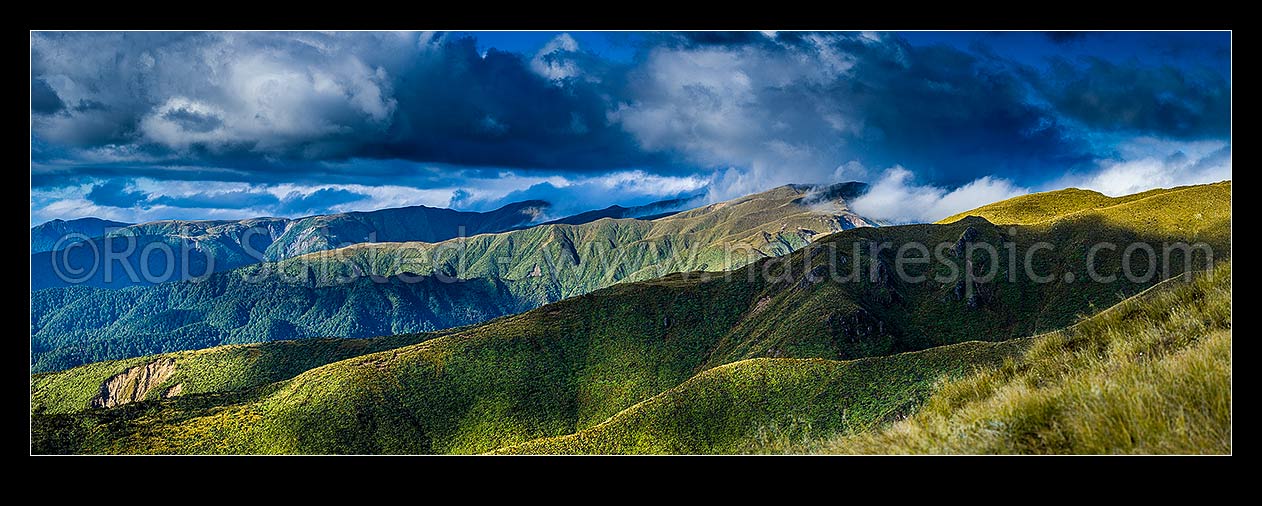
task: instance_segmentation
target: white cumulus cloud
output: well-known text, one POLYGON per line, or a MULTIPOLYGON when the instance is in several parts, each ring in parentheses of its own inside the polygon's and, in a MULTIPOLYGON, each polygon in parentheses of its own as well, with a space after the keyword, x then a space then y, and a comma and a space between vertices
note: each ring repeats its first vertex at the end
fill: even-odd
POLYGON ((899 165, 886 170, 866 194, 851 203, 851 208, 860 215, 888 223, 930 223, 964 211, 997 201, 1028 193, 1028 189, 1016 186, 1009 180, 986 176, 953 189, 930 185, 915 184, 913 173, 899 165))
POLYGON ((1128 157, 1120 161, 1110 161, 1103 163, 1097 171, 1088 174, 1067 176, 1054 184, 1058 187, 1077 187, 1095 190, 1110 196, 1117 196, 1135 193, 1157 188, 1169 188, 1179 186, 1211 183, 1231 179, 1231 154, 1230 145, 1223 143, 1188 143, 1173 147, 1173 152, 1162 155, 1151 154, 1128 157))

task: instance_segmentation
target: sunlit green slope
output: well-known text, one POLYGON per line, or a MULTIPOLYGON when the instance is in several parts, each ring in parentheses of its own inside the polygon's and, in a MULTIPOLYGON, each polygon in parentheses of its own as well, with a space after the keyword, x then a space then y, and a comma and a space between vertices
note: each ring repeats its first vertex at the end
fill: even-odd
POLYGON ((1188 283, 1178 277, 1060 332, 996 343, 969 342, 916 352, 848 361, 785 359, 750 359, 707 370, 680 385, 622 411, 602 423, 573 434, 536 440, 496 450, 496 454, 757 453, 1230 453, 1230 262, 1188 283))

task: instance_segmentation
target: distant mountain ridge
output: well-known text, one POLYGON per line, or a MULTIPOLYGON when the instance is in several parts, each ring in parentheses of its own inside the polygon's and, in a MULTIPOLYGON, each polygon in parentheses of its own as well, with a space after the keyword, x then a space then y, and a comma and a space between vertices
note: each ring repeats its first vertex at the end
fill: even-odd
MULTIPOLYGON (((478 212, 419 206, 309 216, 301 218, 259 217, 240 220, 164 220, 133 224, 91 219, 65 221, 54 220, 32 228, 31 290, 65 286, 89 286, 113 289, 192 279, 266 261, 276 261, 357 244, 374 243, 438 243, 455 238, 525 229, 542 225, 579 225, 607 218, 653 220, 683 212, 686 208, 701 204, 704 195, 695 195, 628 207, 616 205, 543 222, 539 222, 553 206, 545 200, 532 200, 510 203, 492 211, 478 212), (52 251, 63 230, 76 231, 92 239, 90 246, 52 251), (174 252, 168 257, 161 248, 144 253, 157 245, 174 252), (112 263, 101 261, 114 252, 112 263), (167 264, 172 258, 177 266, 173 269, 167 264)), ((783 187, 802 194, 802 204, 813 205, 853 198, 866 190, 867 184, 852 182, 833 185, 787 185, 783 187)), ((877 224, 850 212, 847 207, 826 207, 823 212, 836 215, 844 224, 841 229, 877 224)))
POLYGON ((431 243, 426 242, 361 244, 243 267, 213 275, 200 282, 179 282, 117 290, 69 287, 35 291, 32 295, 33 370, 57 370, 87 362, 227 344, 329 336, 356 337, 439 330, 515 313, 619 283, 654 278, 671 272, 718 271, 738 267, 759 259, 789 253, 831 233, 867 224, 863 218, 847 211, 845 203, 807 199, 831 189, 790 185, 649 220, 628 218, 602 219, 576 225, 555 224, 431 243))
MULTIPOLYGON (((78 234, 90 238, 100 237, 106 233, 107 229, 125 227, 132 224, 121 222, 91 217, 69 220, 54 219, 31 228, 31 254, 53 250, 63 238, 74 234, 78 234)), ((69 239, 60 245, 64 247, 78 240, 69 239)))
POLYGON ((615 204, 603 209, 589 211, 558 219, 547 221, 541 225, 556 224, 567 224, 574 225, 586 223, 605 218, 622 218, 653 219, 664 217, 685 210, 688 206, 698 202, 705 196, 695 194, 694 196, 665 200, 639 206, 625 207, 615 204))
POLYGON ((279 260, 313 252, 326 250, 353 244, 373 242, 437 242, 458 237, 509 230, 535 222, 552 204, 541 200, 529 200, 508 204, 495 210, 484 212, 474 212, 419 206, 386 209, 368 212, 353 212, 315 216, 293 220, 287 225, 284 232, 266 249, 265 260, 279 260))
POLYGON ((552 205, 541 199, 508 204, 492 211, 476 212, 419 206, 312 216, 296 219, 263 217, 240 220, 164 220, 135 224, 86 220, 77 228, 68 225, 82 220, 55 220, 32 228, 31 290, 62 286, 81 285, 108 288, 155 284, 143 276, 144 272, 159 274, 167 272, 167 257, 160 252, 150 253, 144 266, 140 258, 147 247, 163 244, 173 251, 178 264, 188 258, 187 268, 179 267, 172 278, 154 277, 160 281, 190 279, 264 261, 273 261, 365 242, 439 242, 457 237, 505 231, 533 226, 552 205), (116 260, 107 273, 104 265, 79 282, 75 276, 63 276, 92 265, 108 251, 128 252, 129 237, 135 240, 130 254, 117 256, 126 260, 125 266, 116 260), (50 249, 63 234, 64 229, 91 237, 92 246, 54 252, 50 249), (121 225, 117 230, 108 230, 107 223, 121 225), (129 271, 141 279, 132 280, 129 271))
POLYGON ((460 279, 491 278, 515 281, 544 277, 552 300, 582 294, 620 282, 650 279, 674 272, 728 270, 758 259, 788 253, 830 233, 874 224, 850 211, 844 200, 823 201, 818 195, 842 196, 833 186, 785 185, 770 190, 651 219, 610 218, 578 224, 543 224, 527 229, 455 239, 438 243, 394 243, 360 244, 245 268, 249 276, 274 276, 325 287, 363 276, 442 275, 460 279))

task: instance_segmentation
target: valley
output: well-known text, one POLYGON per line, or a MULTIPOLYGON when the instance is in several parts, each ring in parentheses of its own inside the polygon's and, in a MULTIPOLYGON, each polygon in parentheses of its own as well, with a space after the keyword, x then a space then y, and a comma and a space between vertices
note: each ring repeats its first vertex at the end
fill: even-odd
MULTIPOLYGON (((33 456, 408 456, 409 462, 533 463, 515 456, 573 456, 592 471, 618 456, 723 456, 781 467, 787 456, 817 457, 804 464, 851 478, 846 463, 858 456, 1233 455, 1233 28, 1206 21, 1159 23, 1140 15, 1115 31, 1092 13, 1089 29, 886 30, 851 15, 835 17, 845 30, 643 30, 563 30, 575 21, 551 15, 548 29, 471 30, 422 17, 427 30, 410 30, 397 14, 383 30, 241 30, 120 30, 107 27, 130 15, 93 17, 101 29, 29 30, 29 440, 33 456)), ((903 460, 862 459, 859 470, 910 477, 903 460)), ((1054 459, 1078 476, 1083 459, 1054 459)))
MULTIPOLYGON (((163 357, 100 363, 38 377, 32 395, 45 401, 36 421, 39 444, 69 452, 180 453, 549 453, 715 453, 777 451, 852 451, 849 438, 871 433, 937 402, 945 381, 971 381, 977 371, 1005 371, 1014 364, 1058 363, 1048 343, 1108 326, 1121 313, 1166 314, 1169 303, 1187 304, 1230 291, 1230 183, 1157 191, 1088 208, 1064 203, 1043 207, 1044 218, 1019 225, 990 223, 987 218, 1022 201, 984 206, 949 224, 846 229, 779 257, 766 257, 727 273, 683 272, 643 281, 621 283, 534 309, 385 350, 327 362, 287 378, 273 376, 233 387, 194 376, 171 377, 141 400, 103 411, 86 407, 101 380, 163 357), (1128 281, 1120 255, 1102 257, 1093 269, 1114 279, 1106 283, 1036 283, 998 267, 998 276, 973 288, 978 297, 961 297, 956 283, 912 282, 891 274, 898 244, 987 244, 1023 258, 1036 243, 1059 246, 1037 257, 1039 274, 1090 276, 1079 260, 1095 242, 1142 243, 1160 251, 1164 242, 1193 240, 1208 245, 1218 268, 1189 284, 1182 276, 1185 257, 1172 258, 1173 271, 1141 281, 1128 281), (163 400, 162 393, 178 383, 204 387, 163 400), (83 429, 97 435, 80 441, 69 435, 83 429), (832 264, 843 276, 819 275, 832 264), (877 275, 845 278, 850 269, 877 275), (1193 206, 1197 213, 1176 213, 1193 206)), ((1209 299, 1203 327, 1164 352, 1174 353, 1230 324, 1219 299, 1209 299)), ((944 264, 906 266, 911 277, 965 264, 948 253, 944 264)), ((1114 334, 1101 335, 1108 346, 1133 346, 1114 334)), ((1063 200, 1066 194, 1054 192, 1018 199, 1063 200)), ((1060 377, 1093 377, 1071 365, 1060 377)))

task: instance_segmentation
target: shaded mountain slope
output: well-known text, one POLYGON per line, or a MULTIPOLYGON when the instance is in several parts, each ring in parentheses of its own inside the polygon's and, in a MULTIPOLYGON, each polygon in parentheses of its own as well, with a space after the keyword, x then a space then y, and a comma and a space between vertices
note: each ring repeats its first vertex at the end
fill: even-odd
POLYGON ((422 206, 314 216, 290 220, 285 218, 254 218, 236 221, 214 220, 165 220, 127 226, 106 235, 94 234, 89 246, 32 254, 32 289, 74 285, 117 288, 204 277, 206 273, 227 271, 241 266, 369 241, 441 241, 464 235, 510 230, 533 223, 550 204, 542 201, 526 201, 511 204, 489 212, 468 212, 422 206), (113 252, 108 274, 104 264, 95 262, 107 258, 106 251, 113 252), (162 246, 174 253, 169 258, 161 249, 145 250, 162 246), (99 266, 95 271, 75 272, 81 268, 89 269, 95 263, 99 266))
POLYGON ((418 241, 423 242, 438 242, 458 237, 506 231, 535 222, 551 205, 538 199, 508 204, 496 210, 479 213, 421 206, 387 209, 369 212, 352 212, 295 219, 265 252, 265 259, 274 261, 313 252, 332 249, 352 244, 367 243, 418 241))
POLYGON ((365 278, 331 288, 287 283, 258 284, 231 273, 222 273, 201 282, 170 283, 117 290, 105 290, 82 287, 45 290, 32 294, 32 370, 36 372, 64 369, 89 362, 233 344, 319 337, 361 337, 430 331, 481 322, 499 316, 537 307, 546 301, 515 298, 504 283, 496 280, 477 279, 448 283, 431 276, 406 279, 390 278, 378 282, 365 278))
POLYGON ((351 337, 430 331, 511 314, 627 280, 646 279, 675 271, 713 270, 742 265, 762 256, 783 254, 807 244, 814 237, 849 226, 852 218, 823 212, 844 211, 844 202, 819 201, 803 206, 809 187, 787 187, 654 220, 604 219, 581 225, 542 225, 528 229, 437 243, 391 243, 358 245, 211 275, 206 280, 113 290, 76 287, 45 290, 32 293, 33 371, 56 370, 89 362, 226 344, 326 336, 351 337))
POLYGON ((60 247, 68 247, 70 243, 79 241, 67 236, 79 235, 89 238, 99 237, 104 235, 108 229, 125 227, 132 224, 90 217, 70 220, 54 219, 31 228, 31 254, 54 250, 61 241, 60 247))
POLYGON ((256 218, 239 221, 196 221, 174 220, 143 223, 118 229, 103 237, 97 237, 70 248, 33 254, 31 258, 31 290, 67 286, 108 288, 113 289, 178 280, 202 278, 211 273, 228 270, 260 261, 261 254, 283 231, 289 220, 282 218, 256 218))
POLYGON ((615 454, 638 453, 701 454, 754 452, 999 453, 1230 452, 1230 262, 1189 282, 1176 277, 1067 329, 1040 336, 993 343, 970 342, 901 354, 848 361, 754 358, 710 369, 671 389, 620 412, 604 422, 574 434, 536 440, 500 449, 497 453, 530 454, 615 454))

